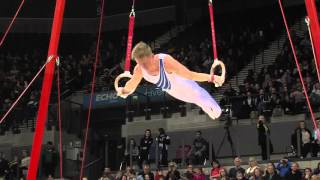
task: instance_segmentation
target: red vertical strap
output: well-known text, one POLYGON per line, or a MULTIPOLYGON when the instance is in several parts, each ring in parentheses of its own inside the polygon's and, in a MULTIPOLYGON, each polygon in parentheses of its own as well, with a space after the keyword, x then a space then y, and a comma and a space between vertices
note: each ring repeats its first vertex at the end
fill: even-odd
POLYGON ((320 67, 320 31, 318 15, 316 6, 315 1, 316 0, 305 0, 306 7, 309 19, 310 19, 310 32, 315 53, 315 59, 317 62, 317 67, 320 67))
POLYGON ((62 128, 61 111, 61 96, 60 79, 60 70, 59 66, 60 62, 58 62, 57 69, 57 87, 58 95, 57 99, 58 113, 58 117, 59 135, 59 166, 60 178, 63 178, 63 157, 62 140, 62 128))
POLYGON ((102 0, 101 7, 100 21, 99 24, 98 37, 96 47, 96 51, 95 62, 93 66, 93 73, 91 90, 89 102, 88 112, 87 117, 85 133, 83 151, 83 156, 81 164, 80 173, 80 180, 82 180, 84 168, 84 163, 85 165, 87 147, 88 131, 90 124, 91 117, 92 103, 94 94, 96 75, 96 70, 99 59, 100 41, 102 28, 104 11, 104 0, 102 0))
MULTIPOLYGON (((31 154, 31 159, 27 177, 28 180, 36 180, 40 157, 43 137, 46 120, 47 117, 48 107, 51 91, 54 72, 55 66, 55 61, 50 61, 47 65, 45 71, 42 88, 39 106, 36 123, 36 127, 34 136, 33 140, 33 144, 31 154)), ((52 28, 50 43, 48 52, 48 56, 52 56, 52 55, 56 57, 60 38, 60 34, 62 25, 64 11, 65 5, 65 0, 57 0, 55 10, 52 28)))
POLYGON ((301 84, 302 84, 303 90, 307 103, 311 116, 312 122, 313 120, 314 128, 317 129, 318 129, 316 121, 312 108, 309 97, 307 93, 307 90, 305 86, 303 78, 300 67, 296 54, 296 51, 294 46, 292 40, 288 25, 287 24, 286 18, 284 12, 282 5, 282 4, 281 0, 278 0, 283 19, 286 29, 288 37, 290 43, 294 58, 297 68, 301 84))
POLYGON ((135 21, 135 17, 134 15, 130 15, 129 21, 129 25, 127 41, 126 57, 125 62, 125 71, 130 71, 131 57, 132 43, 133 39, 134 25, 135 21))
POLYGON ((22 0, 16 12, 9 25, 5 31, 5 32, 1 39, 0 43, 0 47, 3 45, 4 41, 6 38, 6 37, 10 30, 12 26, 16 19, 16 18, 18 15, 24 4, 25 0, 22 0))
POLYGON ((208 5, 209 7, 211 27, 212 40, 212 44, 213 52, 214 60, 218 59, 218 57, 216 43, 215 27, 214 22, 214 14, 212 2, 210 1, 208 5))

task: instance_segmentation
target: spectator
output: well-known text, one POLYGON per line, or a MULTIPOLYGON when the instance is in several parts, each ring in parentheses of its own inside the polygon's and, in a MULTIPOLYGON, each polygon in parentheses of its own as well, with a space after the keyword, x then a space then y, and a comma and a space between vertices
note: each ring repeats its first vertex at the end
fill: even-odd
POLYGON ((219 180, 229 180, 229 178, 227 172, 225 168, 220 168, 219 174, 220 176, 219 175, 219 180))
POLYGON ((155 180, 164 180, 165 178, 163 174, 163 171, 161 169, 157 169, 155 177, 155 180))
POLYGON ((234 166, 236 167, 232 167, 229 171, 229 177, 232 178, 236 178, 236 175, 238 171, 242 172, 243 175, 245 173, 245 169, 241 167, 241 159, 238 157, 237 156, 234 160, 234 166))
POLYGON ((168 164, 168 147, 170 144, 170 137, 166 134, 164 129, 163 128, 159 128, 159 135, 156 139, 156 140, 158 144, 160 155, 160 165, 165 166, 168 164))
POLYGON ((18 156, 15 155, 13 158, 13 160, 9 163, 10 173, 10 178, 13 179, 18 178, 19 172, 19 161, 18 156))
MULTIPOLYGON (((318 137, 317 132, 314 132, 314 141, 312 143, 312 156, 315 157, 319 157, 318 154, 319 152, 320 154, 320 139, 318 139, 318 137)), ((320 120, 317 121, 317 126, 320 127, 320 120)))
POLYGON ((184 160, 185 158, 186 162, 190 163, 191 161, 189 156, 190 156, 192 149, 191 145, 184 145, 184 147, 181 146, 183 145, 179 145, 178 149, 176 151, 176 156, 177 162, 182 162, 183 158, 184 160))
POLYGON ((271 100, 271 96, 267 93, 266 93, 264 89, 260 89, 258 99, 257 98, 258 110, 259 114, 260 114, 264 115, 268 123, 270 121, 270 117, 272 113, 271 100))
POLYGON ((312 175, 311 180, 320 180, 320 176, 318 175, 312 175))
POLYGON ((122 180, 132 180, 136 178, 136 174, 134 170, 135 169, 130 168, 132 167, 127 167, 126 172, 122 177, 122 180))
POLYGON ((241 171, 237 171, 236 176, 236 180, 247 180, 247 178, 245 176, 241 171))
POLYGON ((183 175, 184 178, 188 180, 192 180, 193 179, 193 175, 194 171, 193 173, 193 168, 192 164, 188 164, 187 166, 187 170, 186 171, 183 175))
POLYGON ((281 180, 281 178, 278 174, 275 168, 273 163, 268 163, 267 165, 266 174, 264 178, 264 180, 281 180))
POLYGON ((231 98, 236 95, 236 91, 232 88, 231 84, 226 84, 225 86, 226 88, 224 93, 222 94, 224 95, 222 100, 220 104, 223 106, 224 105, 230 105, 231 103, 230 97, 231 98))
POLYGON ((292 162, 291 166, 291 170, 286 174, 284 179, 287 180, 301 180, 302 178, 302 174, 299 168, 299 164, 295 162, 292 162))
POLYGON ((126 163, 127 165, 132 166, 138 162, 139 158, 139 149, 137 145, 136 146, 136 142, 135 139, 131 138, 130 139, 125 152, 126 163), (129 164, 131 163, 130 160, 130 153, 132 157, 133 164, 129 164), (131 153, 130 151, 131 149, 131 153))
POLYGON ((295 129, 294 133, 291 138, 291 142, 293 146, 294 146, 296 150, 299 143, 300 145, 301 149, 301 155, 304 159, 306 157, 308 153, 311 153, 312 144, 311 143, 313 138, 310 130, 305 127, 305 123, 304 121, 300 121, 299 123, 299 127, 295 129), (298 143, 298 138, 299 140, 299 142, 298 143), (299 138, 298 137, 299 135, 299 138))
POLYGON ((254 174, 254 170, 257 168, 259 168, 258 165, 258 164, 255 158, 254 157, 250 157, 249 160, 249 166, 246 170, 245 173, 246 177, 250 179, 254 174))
POLYGON ((245 110, 244 108, 245 113, 249 115, 250 117, 250 119, 252 119, 256 116, 257 112, 257 98, 253 96, 252 95, 251 91, 247 91, 246 98, 245 98, 243 103, 245 110))
POLYGON ((311 180, 311 178, 313 174, 312 173, 312 169, 310 168, 305 168, 303 176, 303 180, 311 180))
POLYGON ((276 89, 277 88, 272 87, 271 90, 271 100, 270 104, 272 109, 273 109, 272 114, 274 116, 281 116, 282 114, 281 102, 281 98, 279 94, 276 89))
POLYGON ((140 176, 145 180, 147 179, 145 179, 146 175, 147 175, 149 179, 154 180, 154 176, 150 169, 150 164, 146 162, 145 162, 143 166, 143 171, 139 173, 139 177, 140 176))
POLYGON ((219 161, 215 160, 214 160, 211 162, 212 168, 210 172, 210 180, 215 180, 219 178, 220 176, 220 167, 221 169, 219 161))
POLYGON ((320 83, 315 83, 312 90, 311 95, 310 94, 311 101, 314 107, 319 107, 320 103, 320 83))
POLYGON ((27 150, 23 150, 22 153, 22 157, 20 166, 22 173, 23 176, 26 176, 27 174, 30 162, 30 156, 28 154, 27 150))
POLYGON ((99 178, 99 180, 113 180, 116 179, 112 176, 111 169, 109 168, 105 168, 103 172, 102 177, 99 178))
POLYGON ((317 168, 314 169, 313 174, 316 175, 320 175, 320 161, 317 165, 317 168))
POLYGON ((249 180, 262 180, 263 178, 263 172, 260 168, 256 168, 254 171, 253 176, 250 177, 249 180))
MULTIPOLYGON (((125 173, 122 171, 118 171, 115 176, 115 180, 122 180, 123 176, 125 173)), ((141 175, 141 177, 142 177, 142 176, 141 175)))
POLYGON ((205 180, 206 178, 204 173, 203 172, 202 168, 200 167, 195 167, 194 170, 193 176, 193 180, 205 180))
POLYGON ((265 122, 265 117, 262 115, 261 114, 258 118, 257 128, 258 132, 258 145, 260 146, 261 150, 262 160, 267 160, 268 158, 267 150, 268 146, 267 142, 268 144, 269 142, 269 150, 270 154, 269 155, 273 152, 273 146, 271 142, 270 135, 270 129, 266 123, 265 122))
POLYGON ((293 101, 293 112, 298 113, 302 112, 304 105, 305 107, 304 95, 301 89, 301 86, 296 86, 298 87, 294 87, 292 93, 291 92, 290 97, 293 101))
POLYGON ((196 133, 196 137, 193 142, 193 146, 191 152, 190 159, 192 160, 192 164, 199 165, 203 164, 206 158, 207 158, 208 152, 208 142, 202 137, 202 133, 201 131, 197 131, 196 133))
POLYGON ((142 167, 142 164, 146 161, 147 163, 150 159, 150 150, 151 146, 153 143, 153 139, 151 135, 151 131, 152 130, 148 129, 146 131, 145 129, 145 134, 143 138, 141 138, 140 145, 140 167, 142 167))
POLYGON ((147 174, 144 175, 144 180, 150 180, 150 176, 147 174))
POLYGON ((282 178, 284 178, 286 174, 290 172, 291 168, 291 162, 287 159, 281 159, 277 166, 277 170, 279 171, 279 176, 282 178))
POLYGON ((54 180, 53 176, 51 175, 49 175, 47 179, 48 180, 54 180))
POLYGON ((243 81, 246 83, 251 83, 249 84, 254 83, 254 81, 253 77, 254 71, 251 69, 249 69, 248 72, 248 74, 245 80, 243 81))
POLYGON ((292 110, 292 108, 290 100, 290 94, 289 90, 287 86, 284 86, 282 91, 281 94, 282 98, 281 99, 281 103, 285 114, 289 114, 292 110))
POLYGON ((230 83, 228 84, 226 84, 226 89, 224 93, 222 94, 229 98, 231 98, 231 97, 236 95, 236 90, 233 89, 230 83))
POLYGON ((177 164, 174 162, 170 162, 168 165, 168 171, 167 175, 165 179, 168 180, 179 180, 180 178, 180 173, 177 169, 177 164))
POLYGON ((6 179, 8 177, 9 171, 9 164, 7 160, 6 161, 5 156, 3 152, 0 152, 0 180, 1 178, 6 179))
POLYGON ((48 141, 46 146, 43 152, 42 156, 43 170, 44 174, 48 177, 49 175, 53 176, 55 173, 57 157, 57 154, 54 147, 53 143, 50 141, 48 141))

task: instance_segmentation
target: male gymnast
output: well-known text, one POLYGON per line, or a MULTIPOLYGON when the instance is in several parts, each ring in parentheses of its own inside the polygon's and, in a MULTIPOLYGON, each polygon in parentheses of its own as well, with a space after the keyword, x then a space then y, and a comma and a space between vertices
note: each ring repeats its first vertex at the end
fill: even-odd
POLYGON ((130 80, 126 83, 124 87, 120 87, 117 95, 124 98, 133 93, 143 78, 147 81, 154 84, 159 88, 166 92, 177 99, 190 103, 193 103, 197 105, 213 119, 217 119, 221 115, 222 111, 220 107, 210 94, 206 90, 199 86, 197 82, 210 82, 216 84, 216 86, 220 86, 224 83, 225 77, 211 74, 192 72, 168 54, 153 54, 150 46, 143 42, 139 42, 132 50, 132 58, 136 61, 137 65, 135 66, 133 74, 130 80))

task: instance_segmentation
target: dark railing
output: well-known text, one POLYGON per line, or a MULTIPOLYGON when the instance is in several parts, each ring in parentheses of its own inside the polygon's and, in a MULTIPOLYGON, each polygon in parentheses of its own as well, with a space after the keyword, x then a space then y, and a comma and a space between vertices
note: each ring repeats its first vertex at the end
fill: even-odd
POLYGON ((101 174, 101 173, 103 169, 103 158, 99 158, 91 162, 84 166, 84 168, 85 176, 89 179, 98 179, 101 174))
POLYGON ((91 162, 84 166, 85 169, 87 169, 101 161, 103 158, 99 158, 91 162))
POLYGON ((297 134, 296 132, 297 138, 296 136, 297 142, 297 148, 296 146, 297 150, 296 148, 297 153, 297 157, 301 157, 301 130, 299 129, 297 129, 297 134))

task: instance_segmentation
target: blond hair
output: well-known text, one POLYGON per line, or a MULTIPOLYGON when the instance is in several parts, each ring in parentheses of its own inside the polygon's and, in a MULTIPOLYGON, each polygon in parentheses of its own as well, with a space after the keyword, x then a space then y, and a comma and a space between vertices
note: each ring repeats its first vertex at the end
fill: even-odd
POLYGON ((150 56, 153 54, 150 46, 144 42, 140 41, 140 42, 136 44, 132 51, 132 56, 131 54, 132 59, 137 60, 135 59, 139 59, 150 56))

